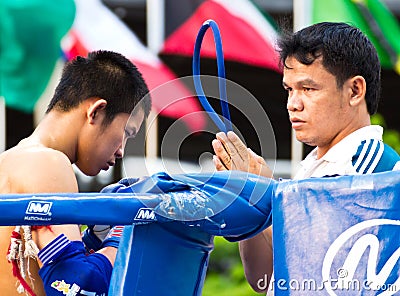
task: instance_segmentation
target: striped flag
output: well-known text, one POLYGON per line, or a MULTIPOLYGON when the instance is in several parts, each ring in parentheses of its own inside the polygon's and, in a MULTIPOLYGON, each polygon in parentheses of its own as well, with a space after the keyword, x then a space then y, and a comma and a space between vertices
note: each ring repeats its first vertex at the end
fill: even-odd
MULTIPOLYGON (((179 28, 168 37, 164 44, 162 51, 163 54, 175 54, 188 56, 192 56, 196 37, 199 29, 206 19, 213 19, 219 26, 221 33, 225 59, 271 69, 279 72, 278 62, 279 60, 275 47, 277 35, 277 31, 271 21, 251 2, 247 0, 208 0, 198 7, 191 17, 186 20, 179 28)), ((207 32, 203 40, 201 51, 201 56, 211 58, 215 58, 215 47, 213 37, 211 33, 207 32)))
POLYGON ((133 62, 138 67, 150 89, 154 108, 163 115, 175 118, 181 118, 187 125, 190 129, 195 131, 200 130, 205 126, 206 120, 199 103, 193 96, 189 90, 180 81, 176 80, 175 74, 155 55, 148 50, 125 24, 99 0, 76 0, 77 9, 75 21, 69 34, 63 43, 63 49, 68 59, 71 59, 78 55, 86 55, 88 52, 101 49, 105 50, 109 50, 121 53, 133 62), (161 89, 158 87, 164 85, 161 89))
POLYGON ((384 4, 379 0, 312 0, 312 22, 316 23, 324 21, 337 21, 346 22, 360 28, 368 37, 375 46, 377 50, 382 67, 395 69, 396 72, 400 74, 400 26, 396 18, 384 4))

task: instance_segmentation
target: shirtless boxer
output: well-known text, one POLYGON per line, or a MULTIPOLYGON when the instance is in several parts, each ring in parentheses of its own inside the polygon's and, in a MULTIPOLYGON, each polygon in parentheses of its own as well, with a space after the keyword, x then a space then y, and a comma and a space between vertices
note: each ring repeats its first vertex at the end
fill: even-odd
MULTIPOLYGON (((30 137, 23 140, 16 146, 0 154, 0 194, 17 193, 40 193, 63 192, 73 193, 78 192, 78 186, 72 165, 73 163, 86 175, 93 176, 115 164, 116 159, 122 157, 127 139, 135 136, 150 111, 151 103, 147 87, 140 73, 134 65, 120 54, 107 51, 97 51, 89 54, 87 58, 79 57, 65 66, 61 79, 44 117, 30 137)), ((56 271, 60 278, 65 271, 70 275, 84 268, 87 273, 93 272, 97 282, 109 280, 117 249, 111 246, 105 246, 95 253, 85 257, 80 231, 78 225, 56 225, 48 227, 32 227, 32 239, 42 254, 41 258, 45 263, 43 268, 41 261, 29 260, 29 270, 31 278, 26 271, 26 280, 36 295, 53 295, 57 290, 53 287, 43 286, 38 270, 42 267, 41 275, 47 277, 56 271), (60 267, 54 263, 64 260, 63 255, 71 253, 68 259, 74 261, 60 267), (83 259, 86 268, 78 267, 83 259), (97 278, 97 273, 103 274, 103 278, 97 278)), ((21 295, 17 292, 17 280, 12 273, 12 266, 6 257, 10 243, 11 234, 16 237, 18 233, 12 233, 15 227, 0 227, 0 289, 3 296, 21 295)), ((76 289, 78 295, 92 288, 83 286, 76 289)), ((57 285, 51 279, 48 284, 57 285)), ((95 291, 97 295, 101 295, 102 291, 95 291)), ((24 235, 21 228, 22 240, 24 235)))

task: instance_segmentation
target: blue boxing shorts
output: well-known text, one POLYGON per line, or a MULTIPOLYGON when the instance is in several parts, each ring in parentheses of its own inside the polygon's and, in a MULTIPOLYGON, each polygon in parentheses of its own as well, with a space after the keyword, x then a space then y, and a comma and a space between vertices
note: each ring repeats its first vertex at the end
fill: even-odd
POLYGON ((43 282, 45 291, 47 296, 59 296, 63 295, 78 296, 82 295, 97 296, 104 296, 108 294, 108 289, 112 272, 112 265, 104 255, 97 253, 86 255, 85 247, 81 241, 71 241, 63 234, 61 234, 38 253, 39 259, 42 261, 43 265, 39 272, 43 282))

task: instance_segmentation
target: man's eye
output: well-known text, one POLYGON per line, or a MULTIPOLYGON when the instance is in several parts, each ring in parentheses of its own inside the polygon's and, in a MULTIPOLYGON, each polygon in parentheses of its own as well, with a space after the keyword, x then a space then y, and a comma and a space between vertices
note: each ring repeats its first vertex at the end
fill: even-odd
POLYGON ((302 89, 305 91, 311 91, 312 89, 313 88, 305 87, 302 89))

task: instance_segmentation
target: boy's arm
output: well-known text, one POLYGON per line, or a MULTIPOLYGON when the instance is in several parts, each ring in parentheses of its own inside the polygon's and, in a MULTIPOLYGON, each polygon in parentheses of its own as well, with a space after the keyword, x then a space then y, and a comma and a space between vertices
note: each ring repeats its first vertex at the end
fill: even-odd
MULTIPOLYGON (((24 169, 17 174, 13 179, 19 178, 13 182, 15 191, 21 193, 78 193, 78 184, 71 164, 69 160, 63 153, 50 149, 37 150, 39 151, 31 151, 21 156, 18 160, 24 169)), ((78 225, 54 225, 56 226, 38 228, 32 232, 33 239, 37 246, 41 249, 63 232, 70 241, 81 240, 80 231, 78 225)))
MULTIPOLYGON (((115 247, 106 247, 87 257, 78 225, 53 225, 49 227, 40 227, 32 231, 32 236, 40 251, 39 255, 42 265, 39 273, 42 279, 45 292, 48 296, 59 295, 58 284, 61 280, 73 287, 74 291, 85 295, 89 293, 99 295, 107 293, 113 265, 117 251, 115 247)), ((71 164, 65 155, 57 151, 45 151, 38 152, 32 157, 20 157, 25 161, 23 174, 19 174, 20 178, 18 193, 78 193, 77 181, 71 164)))

